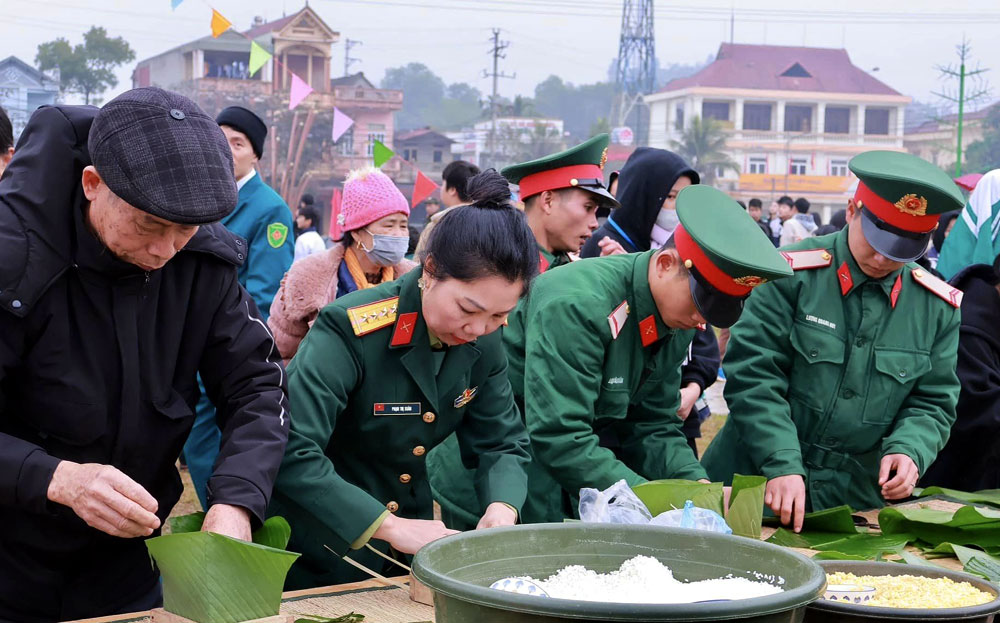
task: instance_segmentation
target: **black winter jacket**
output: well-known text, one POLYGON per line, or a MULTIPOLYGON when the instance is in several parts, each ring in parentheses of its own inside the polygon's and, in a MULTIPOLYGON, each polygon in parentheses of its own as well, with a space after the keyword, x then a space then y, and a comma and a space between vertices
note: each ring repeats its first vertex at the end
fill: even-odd
POLYGON ((149 272, 114 258, 86 226, 80 172, 89 163, 87 136, 97 109, 88 106, 44 107, 32 115, 0 184, 0 619, 25 621, 62 620, 110 614, 154 588, 158 578, 149 561, 143 539, 117 539, 89 527, 70 509, 47 501, 47 488, 59 460, 113 465, 139 483, 158 500, 158 516, 164 521, 183 489, 175 463, 193 422, 199 371, 218 410, 218 423, 223 432, 221 452, 209 485, 209 501, 244 506, 258 524, 263 518, 287 438, 289 423, 285 373, 271 336, 252 301, 237 281, 237 268, 245 256, 246 244, 217 224, 204 226, 164 268, 149 272))

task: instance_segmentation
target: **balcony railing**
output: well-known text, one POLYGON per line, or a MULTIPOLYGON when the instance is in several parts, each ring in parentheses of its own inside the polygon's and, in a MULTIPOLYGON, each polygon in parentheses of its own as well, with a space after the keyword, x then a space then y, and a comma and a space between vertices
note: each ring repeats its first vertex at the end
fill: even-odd
POLYGON ((397 104, 401 106, 403 101, 403 91, 393 90, 360 88, 343 86, 344 87, 334 87, 333 91, 336 99, 340 101, 360 102, 374 104, 397 104))
MULTIPOLYGON (((794 147, 806 144, 847 145, 897 146, 902 145, 903 135, 891 135, 827 133, 811 133, 753 130, 723 129, 728 141, 761 144, 780 145, 783 149, 786 143, 794 147)), ((681 140, 682 133, 672 127, 668 130, 652 130, 649 137, 650 145, 657 146, 669 146, 672 140, 681 140)))

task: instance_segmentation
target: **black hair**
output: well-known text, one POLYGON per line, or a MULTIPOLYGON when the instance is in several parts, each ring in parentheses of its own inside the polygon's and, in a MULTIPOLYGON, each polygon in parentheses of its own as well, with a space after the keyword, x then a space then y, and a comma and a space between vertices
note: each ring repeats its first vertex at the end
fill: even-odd
POLYGON ((319 224, 319 217, 318 210, 310 203, 299 208, 298 215, 308 219, 311 221, 312 226, 317 227, 319 224))
POLYGON ((480 173, 480 169, 475 165, 463 160, 457 160, 448 164, 444 169, 442 173, 442 179, 447 187, 455 189, 460 200, 467 203, 473 201, 473 199, 467 189, 469 180, 480 173))
POLYGON ((761 199, 757 198, 751 198, 748 203, 749 207, 753 207, 762 208, 762 203, 761 199))
POLYGON ((799 213, 804 214, 808 213, 811 205, 809 201, 802 196, 794 201, 794 206, 799 213))
POLYGON ((846 209, 840 209, 833 213, 830 220, 830 224, 834 226, 839 230, 843 229, 847 225, 846 209))
POLYGON ((538 271, 539 255, 534 235, 528 226, 524 214, 511 204, 508 181, 494 169, 489 169, 468 180, 467 191, 472 203, 458 207, 448 212, 435 226, 420 259, 431 276, 436 279, 456 279, 466 282, 489 276, 500 276, 511 282, 523 281, 525 294, 538 271))
POLYGON ((408 231, 409 241, 406 255, 412 256, 414 254, 419 242, 419 239, 422 231, 414 225, 410 224, 408 227, 408 231))
POLYGON ((6 112, 3 107, 0 107, 0 152, 5 152, 14 145, 13 131, 12 124, 6 112))
POLYGON ((300 202, 308 206, 314 205, 314 198, 312 194, 307 193, 302 195, 300 202))
POLYGON ((748 209, 747 208, 747 205, 741 200, 736 200, 737 204, 744 210, 748 209))
POLYGON ((777 201, 778 204, 782 204, 794 207, 794 202, 791 197, 786 195, 787 196, 781 196, 777 201))

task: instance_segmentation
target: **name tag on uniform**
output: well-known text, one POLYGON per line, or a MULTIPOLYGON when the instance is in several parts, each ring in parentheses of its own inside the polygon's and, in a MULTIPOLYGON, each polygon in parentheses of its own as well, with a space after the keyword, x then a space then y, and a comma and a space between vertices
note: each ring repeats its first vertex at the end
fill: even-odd
POLYGON ((422 411, 420 402, 413 402, 411 403, 375 403, 373 407, 373 416, 393 416, 420 415, 422 411))

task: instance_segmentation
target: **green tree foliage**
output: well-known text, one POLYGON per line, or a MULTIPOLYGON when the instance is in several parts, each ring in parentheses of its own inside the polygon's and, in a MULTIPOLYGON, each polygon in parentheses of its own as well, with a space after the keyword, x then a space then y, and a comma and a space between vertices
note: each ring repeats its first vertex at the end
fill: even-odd
POLYGON ((37 51, 35 62, 39 69, 43 71, 58 67, 60 71, 60 89, 62 93, 72 92, 82 94, 87 104, 99 102, 100 95, 109 88, 113 88, 119 84, 114 72, 117 67, 135 59, 135 52, 122 37, 110 38, 103 27, 92 26, 84 35, 84 42, 73 47, 64 37, 40 44, 37 51))
POLYGON ((584 138, 590 135, 591 126, 596 118, 607 117, 610 111, 615 86, 606 82, 578 86, 563 81, 560 77, 552 75, 535 87, 534 107, 542 116, 563 119, 565 130, 574 138, 584 138))
POLYGON ((402 90, 404 94, 403 110, 396 114, 396 127, 401 130, 411 129, 429 126, 439 129, 460 129, 480 119, 482 115, 482 96, 479 90, 465 83, 457 83, 446 86, 444 81, 425 65, 418 63, 411 63, 405 66, 387 69, 386 74, 381 83, 381 88, 402 90))
POLYGON ((726 138, 718 121, 711 119, 702 119, 697 116, 691 119, 690 125, 684 132, 680 141, 671 141, 673 149, 689 163, 701 175, 702 183, 711 185, 715 179, 718 170, 728 170, 739 171, 739 166, 726 152, 726 138))
POLYGON ((988 115, 982 122, 983 135, 981 139, 970 144, 966 151, 965 172, 974 172, 985 173, 1000 167, 1000 106, 993 106, 988 115))

